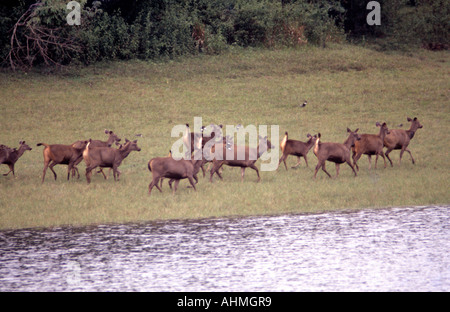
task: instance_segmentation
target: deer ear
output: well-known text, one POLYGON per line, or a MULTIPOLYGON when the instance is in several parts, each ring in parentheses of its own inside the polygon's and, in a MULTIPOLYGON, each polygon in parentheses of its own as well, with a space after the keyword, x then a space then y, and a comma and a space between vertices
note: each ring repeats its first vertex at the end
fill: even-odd
POLYGON ((415 118, 412 120, 416 121, 417 119, 417 117, 413 117, 415 118))
POLYGON ((352 131, 348 128, 347 127, 347 132, 351 132, 352 131))
POLYGON ((321 136, 321 133, 318 133, 318 138, 322 137, 321 136))
POLYGON ((308 132, 307 137, 308 138, 312 137, 311 136, 308 132))
POLYGON ((133 143, 137 143, 137 140, 134 140, 133 143))
POLYGON ((376 125, 378 127, 380 127, 381 126, 379 122, 377 120, 376 125))
POLYGON ((357 128, 354 132, 356 132, 354 133, 358 132, 359 128, 357 128))
POLYGON ((413 120, 411 118, 407 117, 407 121, 411 122, 413 120))

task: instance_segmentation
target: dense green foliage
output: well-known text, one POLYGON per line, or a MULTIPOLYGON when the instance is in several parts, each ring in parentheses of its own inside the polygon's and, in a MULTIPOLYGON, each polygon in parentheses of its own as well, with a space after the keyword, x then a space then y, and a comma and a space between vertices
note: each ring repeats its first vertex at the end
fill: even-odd
POLYGON ((450 2, 443 0, 380 0, 382 20, 381 26, 371 26, 366 23, 367 9, 365 0, 175 0, 148 1, 130 0, 78 1, 81 5, 81 26, 71 26, 66 23, 66 15, 70 12, 66 7, 68 0, 22 0, 3 2, 0 8, 0 54, 4 66, 28 68, 40 64, 49 65, 75 63, 89 64, 105 59, 150 59, 202 53, 218 54, 234 46, 262 46, 266 47, 295 46, 310 44, 325 46, 328 42, 344 40, 345 36, 354 39, 384 38, 376 42, 380 48, 398 48, 405 44, 435 49, 449 48, 449 28, 450 2), (34 3, 39 3, 27 16, 23 17, 24 12, 34 3), (29 17, 26 23, 13 28, 21 18, 29 17))

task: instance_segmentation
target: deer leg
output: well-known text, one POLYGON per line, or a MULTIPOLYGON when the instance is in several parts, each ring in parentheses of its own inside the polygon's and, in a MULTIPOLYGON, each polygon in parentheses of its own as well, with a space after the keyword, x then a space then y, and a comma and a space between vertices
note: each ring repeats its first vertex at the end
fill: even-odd
POLYGON ((70 179, 70 175, 72 171, 73 173, 74 168, 72 163, 71 165, 69 162, 67 170, 67 178, 68 182, 70 179))
POLYGON ((48 162, 44 162, 44 166, 42 180, 41 184, 42 182, 43 184, 45 177, 46 171, 48 167, 49 163, 48 162))
POLYGON ((201 167, 203 175, 203 179, 205 177, 206 173, 206 171, 203 164, 202 163, 201 167))
POLYGON ((104 172, 102 168, 100 168, 98 172, 97 170, 97 173, 102 173, 103 176, 106 181, 107 177, 104 172))
POLYGON ((413 164, 415 164, 415 161, 409 149, 407 148, 405 148, 405 152, 406 151, 410 154, 411 158, 413 164))
POLYGON ((380 154, 383 158, 384 162, 384 168, 386 168, 387 164, 384 152, 382 151, 381 150, 380 154))
MULTIPOLYGON (((170 179, 168 183, 171 190, 174 188, 172 188, 172 184, 175 180, 175 179, 171 179, 171 181, 170 179)), ((162 178, 161 181, 162 182, 162 178)), ((162 185, 162 183, 160 184, 162 185)))
POLYGON ((326 171, 326 168, 325 161, 322 166, 322 170, 330 177, 328 178, 332 178, 330 174, 326 171))
POLYGON ((75 171, 77 174, 77 179, 81 178, 80 177, 80 175, 77 167, 75 166, 77 165, 73 165, 72 170, 71 168, 72 176, 73 178, 75 175, 75 171))
POLYGON ((221 180, 223 179, 218 170, 222 166, 223 162, 213 162, 212 169, 211 167, 210 174, 210 182, 212 182, 212 178, 215 172, 218 175, 221 180))
POLYGON ((323 164, 319 161, 317 165, 316 166, 314 175, 314 179, 316 179, 316 176, 319 169, 320 169, 322 165, 323 164))
POLYGON ((351 163, 349 159, 347 160, 346 161, 346 162, 352 169, 356 178, 357 174, 354 167, 351 163))
MULTIPOLYGON (((291 167, 294 168, 295 168, 299 166, 301 161, 301 157, 299 156, 297 156, 297 164, 291 167)), ((306 159, 305 162, 307 163, 306 159)))
POLYGON ((359 171, 359 166, 357 165, 357 161, 359 160, 362 155, 362 153, 354 153, 352 159, 353 157, 353 163, 357 170, 359 171))
POLYGON ((118 179, 118 172, 117 167, 113 165, 113 176, 115 181, 119 180, 118 179))
POLYGON ((150 196, 151 195, 151 191, 154 185, 154 178, 150 184, 149 183, 149 188, 148 195, 150 196))
POLYGON ((336 179, 338 177, 340 168, 340 164, 336 163, 335 162, 336 172, 336 179))
POLYGON ((57 175, 55 171, 54 172, 53 167, 58 163, 55 163, 54 161, 48 166, 53 173, 54 174, 54 178, 55 180, 57 179, 57 175))
MULTIPOLYGON (((368 155, 369 165, 369 170, 371 170, 371 155, 368 155)), ((377 159, 375 162, 375 170, 376 168, 376 163, 377 159)), ((376 159, 378 157, 377 155, 376 159)))
POLYGON ((91 181, 92 172, 91 171, 96 167, 90 167, 90 166, 86 168, 86 175, 85 173, 87 182, 89 185, 91 181))
POLYGON ((287 167, 286 160, 289 155, 287 154, 283 154, 281 158, 280 159, 279 164, 280 164, 282 160, 285 166, 285 169, 288 170, 287 167))
POLYGON ((8 164, 10 171, 9 169, 8 173, 2 175, 4 176, 7 176, 12 170, 14 176, 14 172, 13 165, 12 164, 8 164))
POLYGON ((192 177, 188 177, 188 179, 191 185, 196 192, 195 182, 194 184, 194 179, 192 177))
POLYGON ((257 182, 260 182, 261 178, 260 177, 258 168, 253 164, 249 166, 251 168, 255 170, 257 174, 258 177, 257 182))
POLYGON ((160 178, 158 177, 153 177, 152 181, 149 185, 149 190, 148 194, 151 195, 151 191, 154 186, 156 186, 158 190, 162 193, 162 191, 160 187, 159 189, 158 183, 160 178))
POLYGON ((402 147, 400 152, 399 163, 400 165, 401 163, 402 156, 405 150, 405 147, 402 147))
POLYGON ((176 179, 178 180, 175 180, 175 182, 173 190, 173 193, 174 195, 178 187, 178 185, 180 181, 181 180, 176 179))
POLYGON ((392 168, 393 166, 393 165, 392 161, 389 156, 389 153, 393 150, 388 148, 385 153, 385 155, 389 161, 392 168))
POLYGON ((245 167, 241 167, 241 182, 243 182, 244 181, 245 167))

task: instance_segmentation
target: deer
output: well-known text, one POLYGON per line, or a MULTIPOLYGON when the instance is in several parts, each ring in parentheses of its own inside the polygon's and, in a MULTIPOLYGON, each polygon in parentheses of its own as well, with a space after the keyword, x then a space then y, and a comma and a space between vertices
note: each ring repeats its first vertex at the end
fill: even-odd
POLYGON ((384 145, 387 149, 385 154, 389 161, 392 168, 393 164, 389 155, 392 150, 396 150, 401 149, 400 154, 399 165, 401 162, 402 156, 405 150, 410 154, 411 158, 412 164, 415 164, 415 161, 408 147, 411 140, 414 136, 417 130, 423 128, 423 126, 415 116, 414 119, 407 117, 407 121, 412 123, 409 130, 397 129, 391 129, 389 134, 385 136, 384 141, 384 145))
POLYGON ((85 148, 88 141, 77 141, 72 144, 68 145, 58 144, 54 144, 50 145, 45 143, 38 143, 37 146, 45 146, 43 152, 44 162, 44 166, 42 180, 42 184, 44 181, 47 168, 50 168, 54 175, 54 179, 57 180, 57 175, 53 168, 56 165, 61 164, 68 165, 68 171, 67 178, 69 181, 70 172, 76 171, 79 179, 79 174, 76 165, 79 161, 85 148))
MULTIPOLYGON (((204 157, 195 157, 192 159, 184 159, 174 160, 171 153, 166 157, 160 157, 152 158, 148 163, 148 168, 151 173, 152 171, 152 180, 149 186, 149 190, 148 194, 151 195, 152 188, 155 187, 162 193, 162 189, 158 185, 159 180, 165 178, 170 178, 169 185, 172 190, 172 182, 176 181, 173 190, 174 195, 176 191, 180 180, 187 178, 192 187, 196 191, 195 185, 198 181, 197 174, 204 161, 204 157)), ((202 142, 201 138, 197 143, 196 155, 203 152, 200 149, 202 142)))
POLYGON ((10 170, 6 174, 2 174, 5 176, 9 175, 10 171, 12 173, 15 178, 15 173, 14 168, 15 164, 19 158, 23 155, 25 151, 29 150, 30 151, 33 149, 24 142, 26 141, 20 141, 19 144, 20 145, 18 149, 14 148, 12 149, 2 145, 2 148, 0 148, 0 164, 4 164, 8 165, 10 170))
POLYGON ((256 171, 257 175, 257 183, 261 180, 258 169, 255 165, 256 161, 260 158, 263 153, 272 148, 271 142, 267 138, 267 136, 263 137, 259 136, 259 142, 257 148, 251 148, 247 146, 238 146, 234 144, 220 143, 214 145, 211 151, 213 156, 213 165, 210 171, 210 182, 213 182, 212 178, 215 172, 222 181, 223 179, 218 170, 224 165, 227 165, 233 167, 241 167, 241 182, 245 181, 244 180, 245 169, 248 167, 256 171), (238 159, 242 154, 245 159, 238 159), (232 154, 230 156, 226 154, 232 154))
POLYGON ((141 151, 137 144, 137 140, 131 141, 125 139, 126 143, 118 149, 116 149, 109 147, 90 147, 91 139, 86 147, 87 151, 83 153, 83 157, 87 166, 86 171, 86 175, 87 183, 90 184, 91 180, 92 170, 98 167, 103 168, 112 168, 113 172, 114 180, 118 181, 120 177, 120 172, 118 168, 124 159, 133 151, 141 151))
MULTIPOLYGON (((121 137, 120 139, 113 131, 105 129, 104 133, 108 135, 108 137, 107 141, 95 140, 90 140, 90 147, 110 147, 114 144, 118 146, 120 146, 121 137)), ((98 172, 98 173, 102 173, 104 179, 107 179, 107 177, 103 171, 101 167, 98 172)), ((75 165, 76 167, 83 159, 84 158, 80 158, 75 165)))
POLYGON ((308 133, 306 137, 310 139, 306 142, 296 140, 292 140, 288 139, 288 132, 286 131, 283 139, 280 144, 281 152, 282 150, 282 155, 279 161, 279 165, 283 160, 283 162, 287 171, 286 159, 290 155, 297 156, 298 163, 291 168, 295 168, 300 165, 301 157, 303 157, 307 166, 308 166, 307 155, 310 150, 315 143, 317 137, 316 135, 312 136, 308 133))
MULTIPOLYGON (((188 148, 190 145, 191 156, 195 151, 195 145, 201 137, 201 146, 197 149, 203 149, 207 143, 211 140, 217 140, 216 133, 220 133, 220 129, 222 129, 223 125, 210 124, 214 128, 209 136, 204 134, 205 126, 201 126, 201 133, 190 132, 189 125, 190 124, 186 124, 186 130, 185 134, 183 138, 184 143, 188 148)), ((204 164, 209 161, 205 160, 201 166, 203 177, 205 177, 205 173, 204 164)), ((222 137, 222 140, 225 141, 225 137, 222 137)))
POLYGON ((326 161, 330 161, 335 163, 336 169, 336 178, 338 177, 340 168, 340 164, 347 163, 352 169, 356 178, 357 174, 350 160, 350 152, 351 148, 357 140, 360 140, 360 135, 356 133, 359 129, 352 131, 348 128, 347 129, 348 137, 344 143, 338 143, 320 142, 321 134, 318 134, 318 138, 315 143, 314 149, 314 153, 318 159, 318 163, 315 169, 314 178, 315 180, 318 170, 321 168, 331 179, 331 175, 326 171, 325 165, 326 161))
POLYGON ((383 151, 383 145, 384 139, 386 135, 390 134, 389 130, 386 123, 381 124, 378 122, 376 122, 376 126, 380 128, 379 134, 361 134, 361 139, 356 141, 352 149, 353 155, 352 153, 353 164, 359 172, 359 167, 357 164, 357 162, 363 154, 367 155, 369 160, 369 171, 371 168, 371 156, 376 154, 375 165, 375 170, 377 166, 378 155, 382 155, 384 162, 384 169, 387 165, 385 155, 383 151))

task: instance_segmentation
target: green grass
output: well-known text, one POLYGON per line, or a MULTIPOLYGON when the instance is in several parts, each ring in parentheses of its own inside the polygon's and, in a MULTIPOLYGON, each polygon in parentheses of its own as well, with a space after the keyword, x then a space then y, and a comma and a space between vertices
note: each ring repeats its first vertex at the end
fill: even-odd
MULTIPOLYGON (((106 63, 86 68, 73 68, 56 75, 0 73, 0 143, 17 147, 20 140, 25 140, 34 150, 25 153, 16 165, 16 178, 0 176, 0 229, 145 221, 150 220, 328 211, 337 209, 438 204, 450 202, 449 183, 450 65, 449 53, 420 51, 407 54, 383 53, 355 46, 339 45, 326 49, 310 47, 292 50, 237 50, 218 56, 200 56, 163 63, 137 61, 106 63), (244 183, 240 183, 240 169, 225 168, 223 182, 217 179, 211 184, 200 175, 197 192, 187 188, 188 181, 183 179, 174 197, 165 182, 162 194, 154 189, 151 196, 147 195, 151 174, 147 168, 148 159, 158 156, 165 156, 176 139, 169 136, 173 125, 191 123, 196 116, 203 117, 203 124, 280 125, 280 140, 285 130, 291 138, 306 141, 306 134, 321 132, 323 141, 342 142, 346 139, 346 128, 360 128, 360 133, 378 133, 375 121, 385 121, 390 128, 402 123, 408 128, 407 117, 418 117, 424 127, 417 132, 410 145, 417 164, 411 164, 409 154, 404 154, 402 164, 398 165, 399 151, 391 152, 395 167, 383 168, 382 158, 377 170, 369 171, 367 157, 363 156, 359 162, 360 170, 356 179, 347 165, 342 165, 339 179, 329 179, 321 170, 316 181, 313 176, 316 159, 312 152, 308 153, 309 168, 303 163, 296 169, 285 170, 283 165, 275 172, 261 172, 262 181, 257 184, 255 171, 247 169, 244 183), (42 147, 35 146, 37 142, 69 144, 80 139, 106 139, 103 129, 112 129, 122 138, 133 138, 137 132, 144 135, 137 140, 142 152, 132 152, 121 166, 122 176, 119 182, 95 174, 90 185, 86 184, 84 163, 79 165, 81 180, 66 181, 66 166, 56 166, 57 181, 48 170, 45 183, 40 183, 43 166, 42 147), (296 107, 306 99, 309 105, 303 109, 296 107)), ((327 162, 327 170, 334 176, 334 165, 327 162)), ((291 155, 286 162, 291 166, 297 162, 291 155)), ((7 172, 7 166, 2 165, 0 171, 7 172)))

